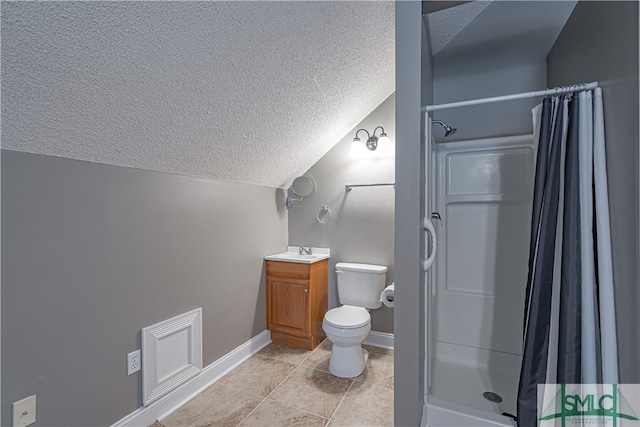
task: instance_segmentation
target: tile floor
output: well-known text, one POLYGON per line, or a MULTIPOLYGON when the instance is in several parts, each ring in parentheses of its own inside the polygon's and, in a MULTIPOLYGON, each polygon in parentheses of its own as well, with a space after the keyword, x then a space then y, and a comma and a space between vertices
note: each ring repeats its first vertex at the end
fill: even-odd
POLYGON ((358 378, 344 379, 333 376, 327 369, 332 344, 326 340, 312 352, 275 343, 270 344, 161 422, 155 423, 153 427, 216 426, 302 426, 306 427, 323 426, 393 426, 393 351, 369 346, 363 346, 370 352, 365 370, 358 378))

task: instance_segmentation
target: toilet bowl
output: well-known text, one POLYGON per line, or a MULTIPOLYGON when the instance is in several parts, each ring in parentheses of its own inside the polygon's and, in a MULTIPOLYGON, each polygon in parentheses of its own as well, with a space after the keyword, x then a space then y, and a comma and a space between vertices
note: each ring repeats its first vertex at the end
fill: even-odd
POLYGON ((329 366, 330 372, 337 377, 348 378, 356 377, 363 372, 368 356, 368 352, 362 348, 361 344, 367 336, 371 329, 370 314, 365 308, 345 305, 331 310, 325 314, 322 327, 328 338, 333 343, 329 366))
POLYGON ((331 357, 329 363, 329 371, 337 377, 348 378, 356 377, 363 372, 369 353, 360 346, 371 330, 371 321, 369 310, 381 307, 380 295, 385 285, 387 267, 367 264, 336 263, 338 298, 343 305, 328 311, 324 317, 322 327, 327 337, 333 343, 331 357))

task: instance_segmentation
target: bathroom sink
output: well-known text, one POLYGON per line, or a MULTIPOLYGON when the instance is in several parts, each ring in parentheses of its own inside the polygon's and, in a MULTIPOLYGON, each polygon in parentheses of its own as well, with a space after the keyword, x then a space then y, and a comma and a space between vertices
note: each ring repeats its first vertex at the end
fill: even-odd
POLYGON ((284 253, 276 254, 264 257, 266 260, 279 261, 289 262, 306 263, 312 263, 329 257, 326 255, 315 255, 317 254, 309 255, 302 255, 295 253, 286 252, 284 253))
POLYGON ((265 256, 265 260, 276 261, 311 264, 326 259, 330 258, 330 250, 327 248, 319 248, 313 247, 312 249, 313 253, 311 255, 303 254, 299 254, 298 247, 289 246, 287 252, 286 252, 265 256))

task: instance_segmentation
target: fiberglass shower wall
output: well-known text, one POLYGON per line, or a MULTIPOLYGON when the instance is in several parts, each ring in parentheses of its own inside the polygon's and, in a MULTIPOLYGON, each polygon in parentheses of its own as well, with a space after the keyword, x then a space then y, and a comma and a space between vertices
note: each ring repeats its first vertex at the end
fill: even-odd
POLYGON ((526 284, 534 157, 533 138, 529 135, 471 140, 439 144, 436 149, 437 176, 434 207, 441 214, 442 222, 437 228, 438 238, 438 253, 434 275, 435 303, 431 311, 435 324, 435 356, 432 372, 431 391, 434 396, 489 412, 515 414, 515 397, 521 362, 522 334, 522 308, 524 304, 524 282, 526 284), (501 396, 502 402, 493 402, 483 396, 486 391, 501 396))

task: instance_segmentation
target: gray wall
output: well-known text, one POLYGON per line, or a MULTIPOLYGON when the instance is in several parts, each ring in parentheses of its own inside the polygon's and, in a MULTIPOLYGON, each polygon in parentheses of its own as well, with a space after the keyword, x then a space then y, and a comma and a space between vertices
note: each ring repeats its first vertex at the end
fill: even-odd
MULTIPOLYGON (((547 87, 545 58, 536 59, 522 58, 508 50, 505 54, 493 54, 480 58, 463 54, 453 58, 439 59, 438 54, 434 58, 434 102, 438 104, 538 90, 547 87)), ((531 109, 540 102, 539 98, 527 99, 434 111, 431 117, 441 120, 458 129, 457 133, 444 139, 444 130, 439 126, 434 126, 434 134, 437 142, 466 140, 480 138, 527 134, 532 133, 531 109)))
MULTIPOLYGON (((289 245, 329 247, 331 251, 329 283, 329 308, 339 306, 337 297, 335 267, 336 262, 351 262, 384 265, 388 267, 387 284, 392 283, 394 276, 394 216, 395 196, 393 187, 356 188, 349 192, 345 192, 345 184, 394 182, 395 161, 393 156, 364 158, 355 158, 350 156, 351 144, 356 130, 363 128, 371 132, 378 126, 382 126, 395 147, 395 96, 392 95, 355 127, 353 131, 340 141, 307 172, 314 178, 317 184, 316 195, 289 209, 289 245), (326 224, 319 223, 315 217, 323 205, 328 205, 332 212, 331 220, 326 224)), ((371 312, 373 331, 393 333, 393 310, 384 306, 371 312)), ((364 142, 366 134, 362 131, 359 135, 364 142)))
POLYGON ((2 425, 10 425, 12 402, 37 393, 38 426, 72 426, 109 425, 141 406, 141 373, 126 377, 126 354, 140 347, 140 329, 197 307, 203 307, 203 361, 206 366, 265 329, 264 255, 284 250, 287 243, 287 216, 277 205, 278 189, 231 183, 2 150, 2 174, 2 425))
POLYGON ((395 270, 396 296, 394 314, 395 357, 394 420, 396 426, 419 425, 422 411, 424 379, 425 332, 424 327, 424 274, 422 270, 424 255, 423 233, 421 225, 424 212, 424 148, 422 142, 423 132, 421 106, 432 101, 429 94, 432 90, 431 73, 431 54, 427 47, 427 36, 421 14, 421 2, 401 2, 396 2, 396 145, 395 270), (424 53, 423 46, 428 50, 424 53))
POLYGON ((640 369, 638 365, 639 326, 638 313, 638 299, 640 295, 637 270, 639 225, 638 208, 638 60, 638 2, 580 1, 548 56, 548 79, 550 87, 598 80, 603 91, 607 157, 609 198, 611 221, 614 279, 617 313, 620 372, 620 380, 624 383, 640 383, 640 369))

